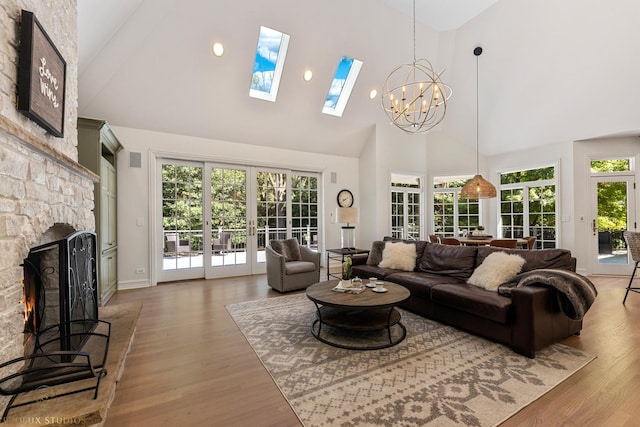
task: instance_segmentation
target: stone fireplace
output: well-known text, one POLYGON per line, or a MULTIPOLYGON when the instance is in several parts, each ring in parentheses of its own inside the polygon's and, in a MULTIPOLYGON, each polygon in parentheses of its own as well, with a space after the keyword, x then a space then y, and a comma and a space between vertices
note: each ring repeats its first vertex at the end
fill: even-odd
MULTIPOLYGON (((57 240, 61 234, 76 230, 95 230, 93 210, 94 184, 99 178, 77 162, 77 3, 73 0, 6 0, 0 6, 0 24, 5 30, 0 39, 0 329, 0 350, 5 360, 24 355, 24 307, 22 303, 24 274, 22 265, 29 253, 30 248, 57 240), (16 102, 21 10, 26 8, 35 14, 67 63, 66 91, 64 138, 54 137, 16 110, 16 102)), ((0 405, 4 406, 6 400, 2 399, 0 405)))

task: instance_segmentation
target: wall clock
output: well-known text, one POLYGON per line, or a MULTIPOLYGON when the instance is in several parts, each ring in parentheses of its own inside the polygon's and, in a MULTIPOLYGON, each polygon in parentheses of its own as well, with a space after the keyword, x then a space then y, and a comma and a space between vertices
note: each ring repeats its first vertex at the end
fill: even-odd
POLYGON ((337 199, 338 205, 341 207, 350 207, 353 205, 354 199, 353 195, 350 190, 345 189, 338 191, 337 199))

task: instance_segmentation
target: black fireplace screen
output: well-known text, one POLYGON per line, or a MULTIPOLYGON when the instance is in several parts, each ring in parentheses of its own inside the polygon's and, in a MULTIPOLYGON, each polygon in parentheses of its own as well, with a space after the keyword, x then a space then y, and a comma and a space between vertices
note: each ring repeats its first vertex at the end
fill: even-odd
POLYGON ((60 338, 60 350, 80 350, 88 337, 85 334, 94 330, 98 320, 96 248, 96 234, 88 231, 78 231, 60 240, 32 248, 24 262, 24 285, 26 313, 25 318, 25 333, 36 334, 51 326, 60 325, 56 333, 60 338))

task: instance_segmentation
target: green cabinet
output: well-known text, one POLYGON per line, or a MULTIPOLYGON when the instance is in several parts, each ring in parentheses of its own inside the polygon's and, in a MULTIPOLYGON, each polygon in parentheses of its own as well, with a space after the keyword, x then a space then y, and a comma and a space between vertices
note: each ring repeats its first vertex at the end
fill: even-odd
POLYGON ((117 167, 116 160, 118 152, 122 147, 120 143, 106 121, 94 119, 78 118, 78 162, 100 176, 100 182, 95 184, 94 193, 94 204, 95 226, 98 242, 98 250, 97 259, 99 283, 98 296, 100 306, 105 305, 110 298, 117 290, 117 167))

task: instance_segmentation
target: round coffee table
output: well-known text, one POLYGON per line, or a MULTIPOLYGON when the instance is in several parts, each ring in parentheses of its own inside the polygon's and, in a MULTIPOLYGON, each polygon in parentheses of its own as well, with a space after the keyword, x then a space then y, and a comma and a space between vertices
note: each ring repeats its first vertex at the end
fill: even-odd
POLYGON ((319 340, 330 345, 342 348, 351 349, 370 350, 391 347, 401 342, 406 336, 406 329, 401 322, 401 313, 394 307, 409 298, 410 292, 402 286, 392 283, 386 282, 384 286, 388 292, 378 293, 367 288, 359 294, 332 291, 338 283, 338 279, 322 282, 309 286, 306 290, 306 295, 315 304, 317 311, 317 316, 311 327, 312 334, 319 340), (323 324, 340 330, 355 331, 370 331, 387 330, 388 342, 372 344, 357 345, 338 343, 329 333, 321 336, 323 324), (400 335, 394 338, 392 334, 392 328, 395 324, 401 329, 400 335))

